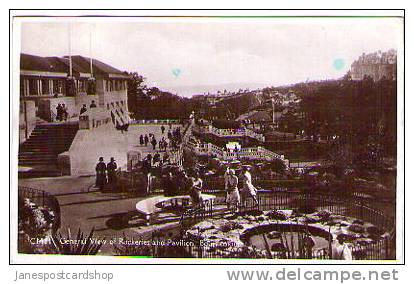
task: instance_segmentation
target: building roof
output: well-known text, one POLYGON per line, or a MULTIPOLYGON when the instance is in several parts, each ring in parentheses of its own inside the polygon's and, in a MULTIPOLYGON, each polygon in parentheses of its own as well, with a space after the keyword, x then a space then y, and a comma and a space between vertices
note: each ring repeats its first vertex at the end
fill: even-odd
POLYGON ((41 71, 50 72, 54 72, 67 73, 68 71, 67 67, 61 61, 56 58, 58 57, 43 57, 26 54, 22 53, 21 55, 20 62, 20 69, 22 70, 41 71))
MULTIPOLYGON (((93 73, 95 75, 101 76, 118 77, 122 77, 126 75, 125 73, 111 66, 96 59, 92 59, 92 63, 93 73)), ((90 58, 78 55, 74 55, 73 57, 72 55, 72 64, 76 64, 79 69, 81 69, 77 72, 86 73, 90 73, 90 58)), ((65 59, 69 58, 65 55, 65 59)))
MULTIPOLYGON (((68 56, 60 57, 41 57, 22 53, 20 60, 20 69, 22 70, 46 72, 56 72, 69 74, 69 60, 68 56)), ((92 59, 93 75, 98 77, 119 78, 129 78, 128 74, 96 59, 92 59)), ((77 77, 85 74, 90 76, 90 58, 78 55, 72 56, 72 71, 74 76, 77 77)))

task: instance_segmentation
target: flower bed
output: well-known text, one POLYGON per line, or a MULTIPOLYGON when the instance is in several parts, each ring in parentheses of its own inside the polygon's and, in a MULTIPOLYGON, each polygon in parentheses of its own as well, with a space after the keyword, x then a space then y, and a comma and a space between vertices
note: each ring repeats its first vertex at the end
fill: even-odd
POLYGON ((19 198, 18 211, 18 251, 21 253, 47 253, 49 249, 48 245, 51 241, 52 228, 56 217, 55 214, 51 209, 44 206, 39 206, 31 201, 29 198, 19 198))
MULTIPOLYGON (((198 241, 206 252, 215 257, 241 257, 236 252, 242 250, 248 254, 254 254, 256 258, 266 257, 267 250, 259 249, 248 241, 252 235, 266 234, 268 239, 276 238, 280 238, 279 233, 284 231, 303 232, 312 236, 326 239, 328 245, 330 240, 335 239, 346 242, 350 248, 357 247, 373 243, 387 236, 387 233, 381 229, 371 224, 358 219, 331 213, 328 211, 321 211, 308 214, 299 214, 295 213, 291 210, 282 210, 262 211, 256 210, 252 212, 229 214, 219 219, 212 218, 203 221, 190 228, 186 233, 187 238, 198 241)), ((273 245, 275 252, 277 245, 273 245)), ((278 256, 276 252, 273 257, 278 256)))

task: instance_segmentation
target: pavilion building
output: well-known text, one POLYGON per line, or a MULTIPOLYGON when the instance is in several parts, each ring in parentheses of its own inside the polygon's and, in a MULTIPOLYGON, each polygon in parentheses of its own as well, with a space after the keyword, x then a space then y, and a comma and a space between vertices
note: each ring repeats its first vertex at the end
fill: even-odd
MULTIPOLYGON (((127 97, 128 74, 98 60, 77 55, 69 57, 43 57, 26 54, 21 54, 20 61, 20 102, 19 125, 19 176, 42 176, 59 175, 66 172, 59 168, 59 157, 63 155, 73 165, 67 164, 66 168, 80 167, 75 162, 84 150, 91 151, 85 148, 89 140, 93 140, 95 136, 101 136, 105 133, 117 138, 119 126, 129 126, 130 119, 128 110, 127 97), (64 104, 67 114, 63 120, 57 118, 57 107, 64 104), (87 111, 79 112, 85 104, 87 111)), ((91 148, 96 150, 96 155, 102 155, 101 147, 97 147, 95 142, 91 148)), ((98 159, 94 156, 85 158, 94 162, 98 159)))
POLYGON ((93 100, 97 106, 109 109, 112 104, 123 105, 126 112, 127 110, 127 86, 128 74, 98 60, 80 56, 71 56, 71 61, 68 56, 62 57, 42 57, 25 54, 21 54, 20 67, 20 99, 22 102, 27 101, 33 101, 36 108, 36 115, 40 118, 50 122, 54 121, 56 117, 56 108, 58 104, 65 104, 68 110, 69 117, 76 117, 84 104, 89 107, 93 100))

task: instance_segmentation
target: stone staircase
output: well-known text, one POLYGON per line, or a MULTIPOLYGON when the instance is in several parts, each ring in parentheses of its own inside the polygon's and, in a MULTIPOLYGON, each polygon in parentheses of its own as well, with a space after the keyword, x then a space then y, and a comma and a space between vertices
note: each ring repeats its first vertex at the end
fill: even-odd
POLYGON ((37 125, 27 140, 19 146, 19 153, 18 157, 19 161, 19 177, 32 177, 55 176, 61 175, 57 168, 57 160, 58 154, 67 151, 70 147, 79 127, 77 122, 67 122, 65 123, 45 123, 37 125))

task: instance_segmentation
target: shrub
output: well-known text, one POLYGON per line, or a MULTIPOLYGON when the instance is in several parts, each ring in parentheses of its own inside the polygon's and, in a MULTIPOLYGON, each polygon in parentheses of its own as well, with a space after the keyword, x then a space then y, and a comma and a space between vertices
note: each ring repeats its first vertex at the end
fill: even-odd
POLYGON ((276 220, 281 220, 283 221, 288 219, 287 214, 286 216, 285 212, 278 210, 273 210, 269 212, 266 215, 270 218, 276 220))
POLYGON ((220 231, 224 232, 228 232, 235 229, 243 229, 243 226, 237 222, 233 221, 226 221, 225 223, 221 225, 220 230, 220 231))
POLYGON ((331 215, 332 213, 326 210, 322 210, 318 212, 315 215, 319 217, 321 221, 326 221, 330 220, 331 215))
POLYGON ((357 224, 353 224, 349 226, 348 229, 353 232, 357 233, 361 233, 360 234, 365 232, 365 228, 361 225, 357 224))
POLYGON ((102 239, 97 242, 93 242, 94 227, 90 232, 88 236, 84 235, 84 234, 79 227, 77 235, 74 239, 72 235, 69 228, 67 238, 60 233, 56 233, 58 234, 52 236, 52 243, 55 250, 57 254, 72 255, 96 255, 99 251, 103 244, 104 239, 102 239), (67 240, 71 242, 62 242, 62 240, 67 240))

